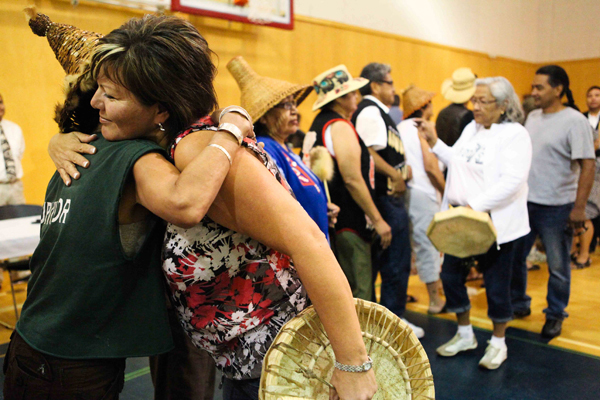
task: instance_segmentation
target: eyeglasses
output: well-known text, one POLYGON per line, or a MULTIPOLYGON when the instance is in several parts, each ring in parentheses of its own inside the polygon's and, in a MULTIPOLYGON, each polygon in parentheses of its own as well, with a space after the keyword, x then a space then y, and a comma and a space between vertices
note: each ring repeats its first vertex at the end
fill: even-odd
POLYGON ((496 100, 485 100, 472 97, 470 100, 470 102, 474 105, 479 104, 484 106, 495 103, 498 101, 496 100))
POLYGON ((388 81, 386 80, 381 80, 376 82, 381 83, 385 83, 391 86, 393 86, 394 83, 393 80, 388 81))
POLYGON ((289 111, 290 111, 293 109, 297 109, 297 102, 295 101, 288 101, 290 102, 286 102, 280 103, 274 106, 274 108, 283 108, 289 111))

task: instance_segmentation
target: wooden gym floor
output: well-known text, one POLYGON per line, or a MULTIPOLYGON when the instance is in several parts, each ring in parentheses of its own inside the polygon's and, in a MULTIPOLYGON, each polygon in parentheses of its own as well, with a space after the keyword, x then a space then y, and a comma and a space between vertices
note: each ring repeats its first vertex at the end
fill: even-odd
MULTIPOLYGON (((451 338, 456 331, 455 316, 448 313, 433 317, 426 314, 428 306, 425 285, 420 282, 417 276, 412 276, 409 283, 409 293, 417 298, 417 302, 408 304, 406 316, 410 321, 424 328, 427 334, 421 341, 430 359, 436 387, 436 400, 498 399, 538 400, 569 399, 600 399, 600 302, 600 254, 594 254, 591 268, 572 271, 571 301, 567 310, 571 316, 564 321, 562 335, 549 341, 541 339, 539 334, 545 321, 542 311, 546 305, 547 265, 541 264, 541 270, 529 272, 528 293, 532 298, 532 314, 528 317, 510 322, 507 332, 508 359, 497 371, 487 371, 477 368, 477 362, 482 356, 491 333, 492 324, 487 317, 487 307, 485 293, 481 280, 469 282, 472 306, 471 316, 479 346, 476 350, 448 358, 440 357, 435 354, 435 348, 451 338)), ((152 388, 147 359, 128 359, 125 387, 121 396, 122 400, 152 399, 152 388)), ((14 325, 15 319, 7 272, 0 292, 0 320, 14 325)), ((12 331, 0 326, 0 361, 3 356, 12 331)), ((25 298, 26 284, 16 284, 15 291, 19 308, 25 298)), ((215 394, 215 400, 222 399, 218 389, 215 394)), ((0 385, 4 375, 0 373, 0 385)))

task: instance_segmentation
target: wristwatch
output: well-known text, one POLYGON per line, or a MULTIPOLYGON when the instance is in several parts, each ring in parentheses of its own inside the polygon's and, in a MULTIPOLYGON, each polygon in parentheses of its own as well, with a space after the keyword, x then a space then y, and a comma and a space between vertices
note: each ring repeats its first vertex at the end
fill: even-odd
POLYGON ((342 371, 349 372, 365 372, 369 371, 372 367, 373 361, 369 355, 368 357, 368 361, 359 366, 342 364, 336 361, 335 362, 335 368, 342 371))
POLYGON ((218 126, 218 130, 222 130, 227 132, 233 135, 237 140, 239 145, 243 144, 242 143, 244 138, 240 129, 235 125, 234 124, 225 122, 226 123, 222 123, 218 126))

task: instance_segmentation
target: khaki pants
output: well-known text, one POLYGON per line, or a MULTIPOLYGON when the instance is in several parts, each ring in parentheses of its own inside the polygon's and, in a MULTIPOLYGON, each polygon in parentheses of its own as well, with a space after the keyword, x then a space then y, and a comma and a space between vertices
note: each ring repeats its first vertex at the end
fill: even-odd
POLYGON ((354 297, 363 299, 368 301, 372 301, 373 290, 371 252, 371 245, 363 240, 360 236, 350 231, 341 231, 335 235, 336 256, 341 267, 349 282, 354 297))

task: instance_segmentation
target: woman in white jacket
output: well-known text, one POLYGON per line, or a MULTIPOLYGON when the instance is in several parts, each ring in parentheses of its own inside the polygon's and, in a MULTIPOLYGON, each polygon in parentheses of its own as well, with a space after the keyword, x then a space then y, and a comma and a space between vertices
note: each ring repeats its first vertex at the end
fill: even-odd
MULTIPOLYGON (((422 121, 419 130, 440 160, 448 167, 447 183, 442 203, 442 210, 451 206, 464 206, 490 214, 497 231, 497 241, 486 254, 476 257, 483 270, 488 304, 488 314, 494 325, 493 335, 479 366, 490 369, 497 369, 507 357, 505 334, 507 324, 513 317, 510 292, 510 284, 516 251, 521 239, 530 231, 527 210, 527 182, 532 153, 529 134, 521 124, 523 113, 519 99, 509 81, 502 77, 477 79, 475 95, 471 98, 475 120, 466 126, 459 140, 451 148, 439 140, 432 124, 422 121)), ((446 255, 443 263, 441 276, 446 296, 448 312, 456 312, 458 323, 458 332, 451 340, 438 348, 437 353, 442 356, 454 356, 459 352, 476 348, 477 344, 470 321, 470 304, 465 285, 468 269, 464 267, 464 259, 446 255)))

